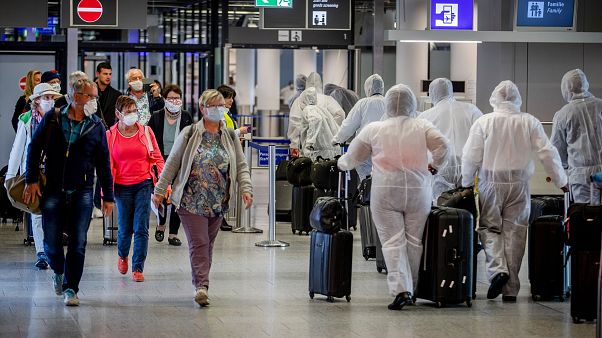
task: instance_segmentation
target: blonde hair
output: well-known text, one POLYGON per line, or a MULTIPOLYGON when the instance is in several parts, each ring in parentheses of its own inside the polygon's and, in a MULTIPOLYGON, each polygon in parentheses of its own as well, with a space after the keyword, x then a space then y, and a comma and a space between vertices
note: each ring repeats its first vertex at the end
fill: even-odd
POLYGON ((203 92, 199 99, 199 105, 201 106, 205 106, 210 102, 216 100, 224 100, 224 98, 222 94, 218 91, 214 89, 208 89, 203 92))
POLYGON ((23 93, 25 97, 26 102, 32 94, 35 86, 34 79, 37 74, 42 75, 41 71, 37 70, 32 70, 27 73, 26 78, 26 87, 23 93))

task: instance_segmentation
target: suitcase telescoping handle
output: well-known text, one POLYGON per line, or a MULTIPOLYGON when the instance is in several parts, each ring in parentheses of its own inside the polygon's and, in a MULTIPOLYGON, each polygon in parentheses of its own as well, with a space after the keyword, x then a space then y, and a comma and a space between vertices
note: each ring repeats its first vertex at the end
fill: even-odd
MULTIPOLYGON (((349 177, 348 178, 349 172, 347 171, 340 171, 339 174, 337 193, 337 198, 344 203, 345 212, 346 212, 348 216, 349 207, 349 200, 347 196, 349 191, 348 187, 349 177), (344 182, 344 188, 345 196, 342 196, 342 190, 343 180, 344 182)), ((344 155, 348 144, 343 143, 339 143, 334 145, 339 145, 341 150, 341 156, 344 155)), ((346 221, 346 229, 349 230, 349 216, 345 217, 346 221)))

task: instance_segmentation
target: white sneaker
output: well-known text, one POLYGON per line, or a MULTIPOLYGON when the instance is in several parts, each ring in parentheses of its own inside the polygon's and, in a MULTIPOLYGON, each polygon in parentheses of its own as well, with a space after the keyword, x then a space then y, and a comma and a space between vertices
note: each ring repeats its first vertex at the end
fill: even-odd
POLYGON ((95 207, 94 207, 92 215, 93 218, 102 218, 104 216, 101 210, 95 207))
POLYGON ((208 298, 208 292, 207 288, 203 287, 201 287, 196 290, 194 299, 197 304, 198 304, 202 307, 209 305, 208 298))

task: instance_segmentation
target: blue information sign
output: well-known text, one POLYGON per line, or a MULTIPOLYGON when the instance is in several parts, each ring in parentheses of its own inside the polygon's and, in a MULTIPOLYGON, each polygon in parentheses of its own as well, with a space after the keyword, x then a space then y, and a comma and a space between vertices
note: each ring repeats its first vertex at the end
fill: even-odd
MULTIPOLYGON (((258 155, 258 161, 257 159, 258 166, 263 167, 267 167, 269 164, 268 147, 266 146, 267 147, 262 147, 257 151, 258 155)), ((288 148, 276 148, 276 165, 278 165, 282 160, 286 160, 288 158, 289 150, 288 148)))
POLYGON ((430 25, 432 30, 473 30, 473 0, 431 0, 430 17, 430 25))

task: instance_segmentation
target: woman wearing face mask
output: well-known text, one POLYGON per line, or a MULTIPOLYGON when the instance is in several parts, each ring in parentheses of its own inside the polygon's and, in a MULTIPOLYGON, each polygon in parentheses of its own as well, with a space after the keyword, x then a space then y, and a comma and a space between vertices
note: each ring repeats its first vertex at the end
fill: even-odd
MULTIPOLYGON (((42 83, 35 86, 33 92, 29 97, 31 100, 31 110, 24 113, 19 116, 17 134, 14 141, 10 155, 6 177, 6 181, 14 177, 20 172, 21 174, 25 173, 26 169, 27 150, 33 134, 45 113, 53 110, 56 96, 58 98, 61 94, 53 90, 52 86, 46 83, 42 83)), ((48 269, 47 257, 44 250, 42 220, 42 214, 31 214, 32 229, 37 256, 35 266, 40 269, 48 269)))
POLYGON ((163 203, 169 185, 172 184, 173 188, 170 199, 173 207, 177 208, 188 242, 192 273, 192 281, 195 288, 195 300, 201 307, 209 304, 208 298, 209 276, 214 242, 224 215, 228 210, 231 203, 236 203, 233 180, 237 181, 246 209, 252 205, 252 185, 247 164, 239 141, 232 129, 228 129, 222 120, 226 110, 223 97, 217 90, 206 90, 199 99, 199 107, 203 118, 191 126, 183 129, 176 140, 155 189, 153 203, 158 206, 163 203))
POLYGON ((152 193, 153 183, 157 178, 155 173, 159 174, 163 171, 164 162, 152 130, 140 124, 137 109, 136 102, 128 96, 120 96, 116 102, 116 117, 119 122, 107 131, 107 140, 110 154, 111 170, 113 175, 115 196, 118 210, 118 256, 118 271, 122 274, 126 274, 128 270, 128 258, 133 234, 134 240, 134 246, 132 260, 132 279, 137 282, 144 282, 143 270, 148 248, 148 235, 150 211, 149 198, 152 193))
MULTIPOLYGON (((182 111, 182 92, 179 86, 172 84, 168 84, 164 89, 162 94, 165 102, 165 108, 158 112, 154 113, 150 120, 148 125, 153 131, 156 137, 157 143, 165 161, 172 150, 175 141, 181 130, 193 123, 192 116, 186 111, 182 111)), ((181 241, 177 236, 180 225, 180 220, 175 207, 172 207, 170 215, 168 245, 181 246, 181 241)), ((160 242, 164 239, 165 224, 167 216, 160 217, 159 224, 156 229, 155 234, 155 239, 160 242)), ((167 198, 164 202, 165 211, 167 209, 167 198)))

